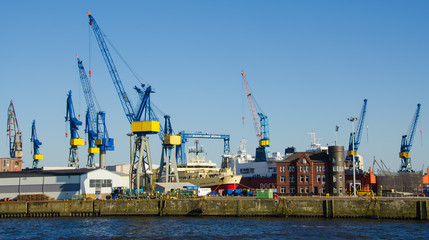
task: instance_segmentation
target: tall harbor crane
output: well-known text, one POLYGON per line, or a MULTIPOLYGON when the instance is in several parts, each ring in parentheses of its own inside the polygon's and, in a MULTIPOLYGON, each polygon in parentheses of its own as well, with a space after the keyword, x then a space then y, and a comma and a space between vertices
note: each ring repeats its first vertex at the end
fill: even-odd
POLYGON ((134 190, 138 197, 141 187, 149 192, 152 188, 153 178, 153 173, 152 164, 149 147, 149 137, 146 135, 158 133, 160 127, 159 122, 152 119, 150 100, 150 94, 153 92, 151 86, 143 86, 143 97, 139 97, 139 103, 135 110, 126 92, 120 79, 119 75, 108 48, 102 32, 97 23, 91 14, 87 12, 89 19, 89 23, 92 27, 94 34, 107 67, 127 118, 131 125, 131 132, 135 136, 134 140, 133 155, 130 161, 130 184, 131 194, 134 190))
POLYGON ((79 59, 78 55, 76 55, 81 83, 82 87, 84 93, 87 106, 86 118, 85 125, 85 133, 87 133, 88 139, 88 153, 87 168, 95 168, 94 156, 96 153, 100 153, 100 168, 105 168, 106 158, 106 151, 114 151, 114 139, 108 137, 107 128, 105 124, 105 113, 101 111, 97 112, 94 102, 95 95, 91 86, 90 82, 83 65, 81 60, 79 59))
POLYGON ((417 104, 417 109, 415 113, 410 126, 407 134, 402 136, 400 151, 399 156, 401 159, 401 167, 399 171, 400 172, 414 172, 411 165, 411 160, 409 152, 410 152, 413 142, 414 136, 418 121, 420 113, 420 110, 421 104, 417 104))
POLYGON ((252 118, 254 127, 255 128, 256 136, 259 142, 259 146, 256 150, 255 162, 259 162, 266 161, 266 157, 270 155, 270 147, 269 126, 268 117, 262 112, 260 108, 256 109, 254 102, 255 102, 253 96, 250 91, 246 77, 244 71, 241 72, 243 78, 246 94, 250 108, 252 118), (259 116, 259 122, 257 117, 257 116, 259 116))
POLYGON ((353 167, 353 156, 355 156, 355 167, 359 169, 360 158, 358 156, 358 149, 360 145, 362 133, 362 131, 365 119, 366 113, 367 103, 367 99, 364 99, 364 101, 360 115, 358 119, 358 123, 355 128, 354 132, 350 133, 349 143, 346 160, 346 166, 348 166, 351 170, 353 167))
POLYGON ((20 159, 23 157, 22 144, 22 135, 19 129, 18 123, 14 107, 12 100, 11 99, 8 111, 7 133, 7 134, 9 138, 9 147, 10 157, 12 158, 16 158, 20 159))
POLYGON ((43 159, 43 155, 39 153, 39 148, 42 144, 42 142, 38 140, 37 135, 36 128, 36 124, 35 120, 33 120, 32 127, 32 133, 30 141, 32 142, 33 146, 33 163, 32 167, 34 168, 38 168, 39 166, 39 161, 43 159))
POLYGON ((70 147, 68 165, 70 167, 80 168, 79 167, 78 146, 84 145, 84 139, 80 138, 78 132, 78 127, 82 125, 82 122, 80 121, 76 118, 72 100, 72 92, 70 89, 67 100, 65 122, 69 121, 70 131, 70 147))

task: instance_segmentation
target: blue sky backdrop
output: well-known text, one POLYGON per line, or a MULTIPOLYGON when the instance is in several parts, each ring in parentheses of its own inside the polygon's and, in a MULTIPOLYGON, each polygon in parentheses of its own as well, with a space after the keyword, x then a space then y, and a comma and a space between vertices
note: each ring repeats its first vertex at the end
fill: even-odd
MULTIPOLYGON (((399 153, 401 138, 407 131, 418 103, 422 104, 421 116, 411 153, 413 168, 418 171, 429 166, 426 151, 428 143, 424 136, 427 120, 429 61, 429 1, 232 1, 6 1, 1 4, 0 25, 1 37, 0 41, 2 84, 0 95, 0 108, 4 114, 0 124, 6 131, 7 111, 11 98, 14 103, 23 139, 25 168, 32 165, 30 136, 32 119, 36 120, 38 136, 43 143, 40 150, 44 157, 41 166, 67 166, 69 139, 64 136, 69 127, 65 121, 67 91, 72 89, 75 110, 84 122, 86 106, 80 83, 75 53, 79 55, 86 69, 91 65, 93 87, 101 107, 106 113, 109 133, 116 141, 116 151, 108 152, 107 164, 129 163, 129 136, 130 128, 88 22, 87 11, 91 12, 102 30, 134 71, 156 90, 151 99, 162 111, 169 114, 175 131, 222 133, 231 134, 231 150, 235 153, 241 139, 248 139, 247 151, 254 154, 257 143, 240 73, 244 69, 254 97, 269 118, 272 150, 284 153, 285 147, 294 146, 302 152, 310 145, 309 132, 315 131, 322 145, 333 144, 335 140, 335 126, 339 125, 338 144, 347 146, 351 127, 348 117, 359 116, 364 97, 368 99, 367 119, 368 132, 364 129, 359 153, 363 155, 366 169, 372 165, 373 158, 382 159, 392 171, 398 171, 400 164, 399 153)), ((111 47, 112 54, 124 85, 129 95, 136 97, 132 86, 139 84, 111 47)), ((224 147, 222 141, 201 141, 207 153, 207 158, 218 163, 224 147)), ((153 135, 150 140, 153 163, 159 163, 161 143, 157 135, 153 135)), ((0 140, 0 157, 8 157, 8 139, 5 131, 0 140)), ((80 166, 86 165, 87 149, 80 147, 80 166)), ((85 136, 83 126, 79 135, 85 136)))

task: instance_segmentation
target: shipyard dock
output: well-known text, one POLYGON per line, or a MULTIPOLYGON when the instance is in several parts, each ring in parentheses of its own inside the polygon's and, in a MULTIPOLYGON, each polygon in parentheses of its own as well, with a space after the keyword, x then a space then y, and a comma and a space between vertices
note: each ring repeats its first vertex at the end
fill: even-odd
POLYGON ((213 197, 213 198, 161 200, 96 200, 82 201, 78 200, 52 201, 13 201, 0 203, 0 218, 29 217, 89 217, 112 216, 200 216, 243 217, 312 217, 335 218, 361 218, 384 219, 428 220, 428 198, 389 198, 375 199, 319 197, 295 197, 275 199, 262 199, 235 197, 213 197))

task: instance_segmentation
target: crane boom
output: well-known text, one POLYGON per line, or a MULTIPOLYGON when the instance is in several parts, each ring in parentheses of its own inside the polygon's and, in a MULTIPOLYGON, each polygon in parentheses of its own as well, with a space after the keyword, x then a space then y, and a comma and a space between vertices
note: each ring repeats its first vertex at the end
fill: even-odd
POLYGON ((97 127, 95 119, 97 118, 96 113, 96 109, 93 98, 93 91, 88 77, 86 73, 83 65, 81 60, 79 59, 78 55, 76 55, 81 83, 85 98, 87 106, 87 110, 89 113, 91 121, 87 124, 91 124, 91 129, 97 129, 97 127))
POLYGON ((261 139, 260 124, 258 121, 255 106, 253 102, 253 98, 249 88, 248 84, 244 71, 241 72, 243 79, 246 92, 247 99, 250 107, 253 124, 255 129, 256 135, 258 141, 261 139))
POLYGON ((402 136, 400 152, 399 155, 401 159, 401 168, 398 172, 413 172, 411 165, 411 160, 409 152, 410 152, 413 142, 416 129, 419 118, 420 112, 421 104, 417 104, 417 109, 414 115, 409 129, 407 135, 402 136))
POLYGON ((135 116, 132 104, 128 97, 126 92, 120 79, 119 74, 114 63, 109 50, 108 50, 106 41, 104 39, 103 34, 97 23, 91 14, 88 11, 87 14, 90 20, 89 24, 91 25, 98 44, 105 62, 108 68, 111 77, 122 105, 124 111, 126 116, 130 123, 135 120, 135 116))

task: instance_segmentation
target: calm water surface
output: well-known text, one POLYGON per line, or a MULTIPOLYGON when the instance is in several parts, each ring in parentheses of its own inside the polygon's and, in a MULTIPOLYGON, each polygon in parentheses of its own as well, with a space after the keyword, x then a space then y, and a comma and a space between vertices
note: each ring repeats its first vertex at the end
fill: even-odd
POLYGON ((373 220, 337 219, 320 219, 308 218, 304 219, 290 218, 231 218, 165 217, 97 217, 95 218, 30 218, 0 219, 0 239, 230 239, 357 239, 429 239, 429 222, 425 221, 373 220))

